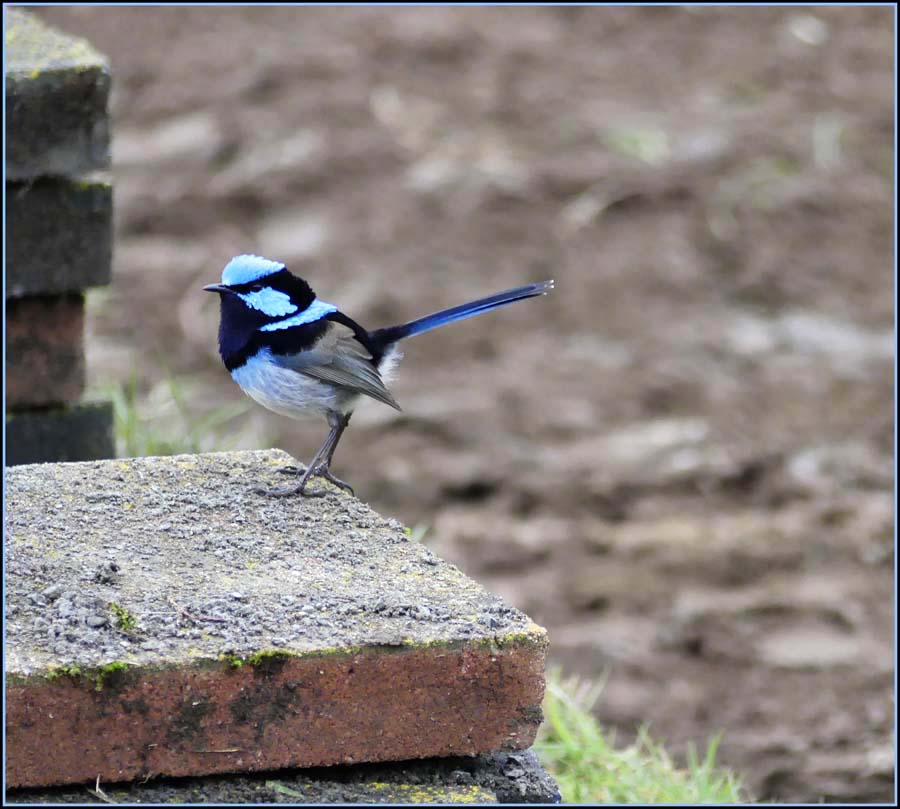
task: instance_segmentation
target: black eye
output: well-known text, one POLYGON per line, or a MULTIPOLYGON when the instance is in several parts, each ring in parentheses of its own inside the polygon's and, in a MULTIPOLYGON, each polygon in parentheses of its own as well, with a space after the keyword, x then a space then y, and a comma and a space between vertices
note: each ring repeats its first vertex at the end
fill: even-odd
POLYGON ((252 292, 258 292, 262 291, 263 287, 261 284, 255 284, 250 288, 252 292))

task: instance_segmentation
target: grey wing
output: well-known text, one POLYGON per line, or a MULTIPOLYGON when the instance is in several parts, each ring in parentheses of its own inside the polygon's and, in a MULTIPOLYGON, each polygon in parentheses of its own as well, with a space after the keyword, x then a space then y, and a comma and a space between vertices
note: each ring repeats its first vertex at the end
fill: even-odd
POLYGON ((332 322, 324 336, 311 348, 296 355, 278 355, 273 359, 281 365, 308 376, 367 395, 398 410, 402 409, 384 384, 377 369, 372 363, 372 356, 356 338, 352 330, 344 325, 332 322))

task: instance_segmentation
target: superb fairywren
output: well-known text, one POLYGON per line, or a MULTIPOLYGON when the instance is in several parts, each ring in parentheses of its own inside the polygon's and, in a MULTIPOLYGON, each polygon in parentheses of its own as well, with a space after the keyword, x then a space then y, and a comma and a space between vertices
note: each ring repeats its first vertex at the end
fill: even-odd
POLYGON ((402 355, 396 346, 400 340, 517 301, 546 294, 553 288, 553 280, 523 286, 467 303, 397 326, 368 331, 331 304, 319 300, 306 282, 290 273, 283 264, 250 254, 234 257, 223 269, 222 283, 203 287, 220 295, 219 352, 229 373, 246 394, 272 411, 294 418, 318 414, 326 417, 331 431, 294 488, 256 491, 275 496, 293 495, 322 496, 325 491, 306 489, 309 479, 316 474, 353 493, 351 487, 331 474, 330 466, 335 449, 361 394, 401 410, 385 384, 402 355))

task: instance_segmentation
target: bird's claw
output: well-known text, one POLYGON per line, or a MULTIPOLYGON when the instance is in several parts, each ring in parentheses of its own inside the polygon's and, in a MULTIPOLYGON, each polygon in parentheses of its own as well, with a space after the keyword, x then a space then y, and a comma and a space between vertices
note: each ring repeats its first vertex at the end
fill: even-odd
POLYGON ((328 468, 320 468, 313 473, 322 477, 323 477, 334 485, 343 490, 349 492, 351 496, 355 496, 355 491, 351 485, 333 475, 328 468))
POLYGON ((277 470, 279 474, 298 475, 303 474, 306 470, 306 466, 302 465, 297 466, 291 465, 282 467, 277 470))

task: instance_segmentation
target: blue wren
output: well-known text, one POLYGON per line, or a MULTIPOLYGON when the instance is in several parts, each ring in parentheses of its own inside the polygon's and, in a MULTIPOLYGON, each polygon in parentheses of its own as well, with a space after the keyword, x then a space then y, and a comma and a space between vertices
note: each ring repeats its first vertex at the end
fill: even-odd
POLYGON ((403 339, 518 301, 548 293, 553 287, 553 281, 530 284, 447 309, 401 325, 368 331, 333 305, 319 300, 306 281, 290 273, 284 264, 253 255, 241 255, 232 259, 223 270, 222 283, 203 287, 220 295, 219 351, 226 368, 243 391, 260 404, 277 413, 294 418, 319 415, 326 417, 331 431, 309 465, 296 486, 276 490, 256 489, 260 493, 275 496, 323 496, 325 491, 306 488, 311 477, 317 475, 352 493, 352 487, 331 474, 330 467, 334 451, 361 394, 401 410, 386 384, 401 354, 396 344, 403 339))

